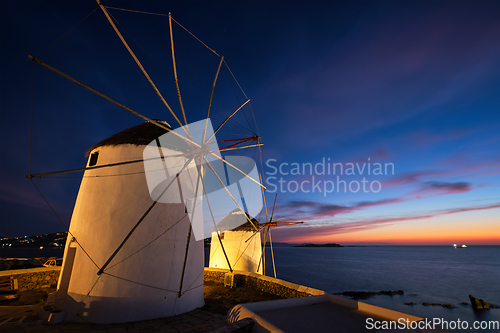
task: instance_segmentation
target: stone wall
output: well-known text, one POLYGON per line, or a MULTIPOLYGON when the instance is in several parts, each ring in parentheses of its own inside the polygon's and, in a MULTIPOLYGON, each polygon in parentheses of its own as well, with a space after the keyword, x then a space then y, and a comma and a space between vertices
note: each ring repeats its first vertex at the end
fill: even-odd
POLYGON ((224 281, 224 274, 229 271, 227 269, 223 269, 211 268, 205 267, 204 270, 204 281, 212 281, 218 283, 223 283, 224 281))
POLYGON ((281 296, 287 298, 303 297, 308 296, 312 296, 304 291, 297 290, 302 286, 296 284, 290 283, 282 280, 276 281, 280 279, 274 279, 264 276, 260 277, 250 276, 245 276, 242 285, 265 292, 281 296))
POLYGON ((11 276, 15 279, 17 279, 17 284, 19 291, 23 291, 27 290, 45 288, 56 287, 59 276, 62 267, 58 267, 48 268, 44 267, 42 268, 37 268, 17 270, 1 271, 1 276, 11 276))
MULTIPOLYGON (((292 283, 282 280, 254 273, 239 271, 233 271, 237 277, 238 285, 246 286, 254 289, 288 298, 300 297, 318 295, 322 295, 326 292, 319 290, 292 283)), ((223 283, 225 274, 230 271, 226 269, 210 268, 205 267, 205 281, 210 280, 219 283, 223 283)))
MULTIPOLYGON (((319 290, 258 274, 241 271, 233 271, 237 276, 238 284, 242 286, 246 286, 254 289, 288 298, 309 296, 316 295, 323 295, 324 291, 319 290)), ((13 276, 14 279, 17 279, 18 288, 20 291, 43 288, 56 287, 61 269, 61 267, 45 268, 39 268, 5 271, 0 271, 0 276, 13 276)), ((228 269, 210 268, 205 267, 204 276, 205 281, 213 281, 217 283, 223 283, 225 274, 230 271, 228 269)))

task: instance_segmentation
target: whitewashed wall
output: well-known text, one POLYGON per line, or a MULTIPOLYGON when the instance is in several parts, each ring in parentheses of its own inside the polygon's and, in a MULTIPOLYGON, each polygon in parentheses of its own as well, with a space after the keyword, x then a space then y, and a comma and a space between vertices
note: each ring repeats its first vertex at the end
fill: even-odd
MULTIPOLYGON (((148 191, 143 163, 132 164, 86 171, 83 177, 71 220, 70 231, 97 265, 97 268, 70 235, 66 245, 63 267, 59 281, 55 305, 67 313, 67 320, 100 323, 111 323, 136 321, 176 315, 203 306, 203 241, 197 241, 191 236, 181 298, 178 294, 190 222, 181 199, 168 201, 177 203, 158 203, 132 235, 101 276, 97 276, 98 268, 102 266, 153 202, 148 191), (68 247, 77 247, 73 267, 70 271, 71 261, 68 257, 68 247)), ((100 154, 97 165, 142 159, 144 146, 127 145, 96 147, 100 154)), ((170 191, 166 195, 174 195, 179 193, 170 191)), ((202 218, 201 212, 194 217, 202 218)))
MULTIPOLYGON (((253 236, 246 244, 245 241, 253 235, 255 231, 224 231, 222 242, 232 268, 235 270, 247 271, 262 274, 262 264, 259 265, 259 261, 261 260, 262 248, 260 232, 253 236)), ((223 251, 216 233, 217 232, 213 232, 211 240, 209 267, 230 269, 223 251)))

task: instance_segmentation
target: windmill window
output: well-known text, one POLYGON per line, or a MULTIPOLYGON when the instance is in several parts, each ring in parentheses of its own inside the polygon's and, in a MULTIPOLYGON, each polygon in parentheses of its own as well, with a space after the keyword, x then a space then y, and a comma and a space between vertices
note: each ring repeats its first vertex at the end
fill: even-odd
POLYGON ((89 159, 88 167, 89 165, 89 167, 94 166, 96 165, 98 160, 99 152, 96 152, 92 153, 89 159))

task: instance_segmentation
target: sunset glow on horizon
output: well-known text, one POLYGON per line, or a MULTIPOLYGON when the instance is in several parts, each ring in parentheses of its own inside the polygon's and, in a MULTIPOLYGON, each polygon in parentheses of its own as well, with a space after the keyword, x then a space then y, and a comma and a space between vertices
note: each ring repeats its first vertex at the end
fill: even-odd
MULTIPOLYGON (((275 231, 273 235, 273 240, 278 239, 283 242, 296 243, 338 243, 342 245, 414 245, 443 245, 452 246, 453 244, 480 245, 500 245, 500 228, 497 221, 489 224, 483 225, 479 229, 471 230, 469 225, 455 228, 445 227, 437 225, 433 228, 426 228, 425 232, 420 225, 411 225, 387 226, 383 228, 375 229, 364 231, 330 235, 298 236, 292 234, 290 238, 281 239, 279 235, 279 231, 275 231)), ((299 230, 294 234, 300 234, 299 230)))

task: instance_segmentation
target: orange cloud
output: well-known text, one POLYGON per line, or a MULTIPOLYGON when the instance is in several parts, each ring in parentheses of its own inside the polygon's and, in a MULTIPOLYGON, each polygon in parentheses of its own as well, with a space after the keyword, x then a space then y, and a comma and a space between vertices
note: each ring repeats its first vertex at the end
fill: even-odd
POLYGON ((361 220, 352 222, 336 223, 285 228, 276 231, 275 240, 296 243, 310 242, 321 243, 334 242, 347 244, 364 242, 369 243, 414 244, 450 244, 457 243, 480 244, 500 244, 500 224, 492 219, 472 223, 466 219, 458 219, 452 220, 443 218, 451 214, 482 211, 490 209, 500 208, 500 203, 481 207, 472 207, 444 210, 417 216, 404 216, 393 218, 385 218, 370 220, 361 220), (443 221, 436 224, 436 219, 443 221))

